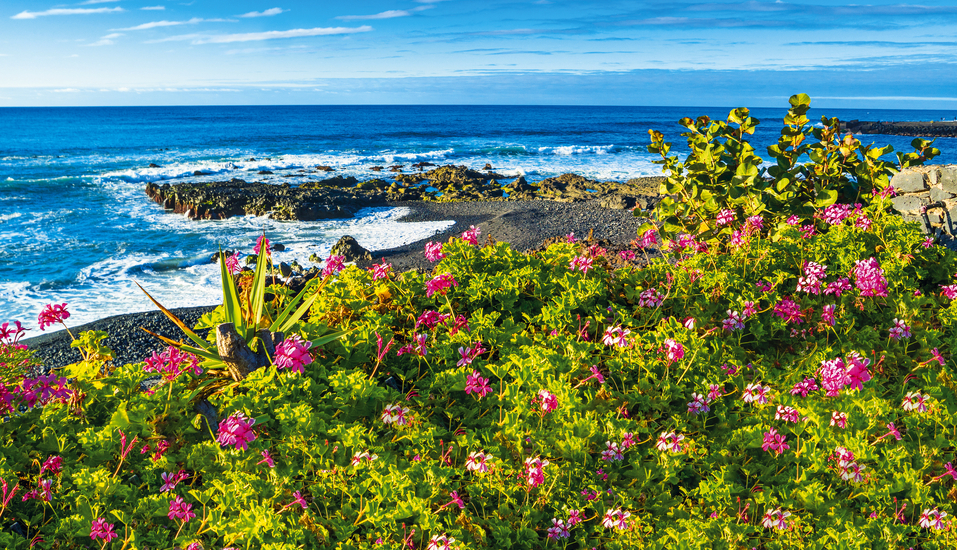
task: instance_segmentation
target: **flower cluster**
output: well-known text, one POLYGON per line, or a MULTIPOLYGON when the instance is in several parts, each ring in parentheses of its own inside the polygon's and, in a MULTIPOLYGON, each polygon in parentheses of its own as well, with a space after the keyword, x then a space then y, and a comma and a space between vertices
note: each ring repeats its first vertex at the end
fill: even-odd
POLYGON ((602 341, 604 345, 612 346, 613 345, 622 348, 627 347, 628 345, 627 335, 631 333, 629 329, 624 329, 620 326, 612 326, 614 327, 609 327, 605 330, 602 341))
POLYGON ((855 284, 861 296, 888 297, 887 282, 883 270, 878 261, 872 257, 866 260, 857 260, 852 271, 855 278, 855 284))
POLYGON ((445 258, 445 254, 442 252, 443 248, 443 243, 437 243, 429 241, 425 246, 425 255, 428 261, 433 262, 437 262, 445 258))
POLYGON ((773 451, 775 455, 779 455, 791 447, 785 443, 786 439, 786 436, 777 432, 775 428, 770 428, 769 431, 764 433, 762 448, 762 450, 769 452, 773 451))
POLYGON ((392 404, 385 407, 381 416, 381 419, 384 424, 394 424, 397 426, 403 426, 409 424, 409 419, 407 415, 411 412, 410 409, 403 407, 397 404, 392 404))
POLYGON ((895 318, 893 321, 893 325, 889 330, 889 337, 897 341, 901 340, 903 338, 910 338, 912 335, 910 326, 909 326, 902 320, 895 318))
POLYGON ((666 359, 669 364, 680 360, 684 358, 685 354, 684 348, 682 344, 670 338, 669 338, 664 341, 664 351, 666 359))
POLYGON ((786 324, 801 324, 803 321, 804 313, 796 302, 789 297, 785 297, 774 306, 774 314, 780 318, 784 319, 786 324))
POLYGON ((586 274, 589 270, 593 268, 593 259, 589 257, 585 256, 575 256, 571 261, 569 265, 569 269, 573 271, 578 270, 586 274))
POLYGON ((467 230, 463 232, 461 238, 468 243, 474 246, 478 246, 478 239, 481 233, 480 229, 473 225, 467 230))
POLYGON ((279 371, 287 369, 295 373, 302 374, 305 366, 313 362, 313 359, 309 353, 312 342, 303 340, 301 336, 297 334, 292 334, 275 347, 275 356, 273 362, 279 371))
POLYGON ((330 255, 326 261, 322 273, 323 277, 330 277, 339 273, 345 269, 344 261, 345 257, 341 255, 330 255))
POLYGON ((947 527, 942 519, 948 515, 946 512, 940 512, 936 506, 932 509, 927 509, 923 510, 918 523, 920 527, 927 529, 941 530, 947 527))
POLYGON ((673 453, 678 453, 682 452, 681 442, 685 439, 685 435, 679 435, 674 432, 664 432, 657 437, 656 449, 660 451, 669 451, 673 453))
POLYGON ((426 293, 427 297, 431 297, 435 294, 445 295, 449 287, 458 286, 457 280, 453 277, 451 273, 446 272, 436 276, 426 283, 426 293))
POLYGON ((632 515, 628 512, 624 512, 619 508, 606 510, 602 520, 602 526, 607 529, 611 529, 624 530, 628 529, 628 523, 627 519, 632 515))
POLYGON ((803 268, 803 275, 799 278, 797 286, 797 291, 817 295, 821 293, 821 286, 826 276, 826 272, 827 266, 813 262, 805 261, 803 268))
POLYGON ((245 451, 248 449, 247 444, 255 440, 256 435, 252 428, 255 423, 255 419, 246 417, 242 412, 235 412, 219 423, 219 430, 217 438, 217 442, 224 447, 231 445, 238 449, 245 451))
POLYGON ((170 381, 175 379, 183 373, 191 372, 197 376, 201 374, 202 370, 199 366, 198 358, 194 355, 180 350, 173 346, 169 346, 163 353, 159 354, 154 351, 151 356, 145 359, 144 372, 160 374, 165 380, 170 381))
POLYGON ((526 471, 526 480, 529 488, 534 488, 544 483, 544 467, 549 466, 549 461, 536 457, 533 457, 525 459, 524 463, 526 471))
POLYGON ((63 323, 65 319, 69 318, 70 314, 66 309, 67 303, 60 304, 47 304, 38 317, 39 326, 41 330, 56 323, 63 323))
POLYGON ((558 408, 558 397, 542 388, 537 394, 533 401, 537 408, 540 408, 542 416, 558 408))
POLYGON ((860 483, 864 480, 863 472, 865 466, 858 464, 853 453, 844 447, 838 446, 828 460, 833 461, 842 480, 856 483, 860 483))
POLYGON ((494 458, 491 454, 487 454, 481 451, 470 453, 466 461, 466 470, 474 472, 485 473, 489 471, 491 466, 489 461, 494 458))
POLYGON ((906 394, 902 403, 902 407, 905 411, 910 412, 915 411, 921 413, 926 412, 928 409, 927 405, 928 395, 923 395, 919 392, 915 391, 906 394))
POLYGON ((832 360, 824 360, 818 371, 821 377, 821 384, 827 395, 831 397, 838 396, 845 387, 851 389, 862 389, 862 383, 866 382, 872 378, 868 368, 870 360, 862 357, 854 351, 847 355, 847 364, 839 357, 832 360))
POLYGON ((786 518, 790 516, 790 512, 784 512, 779 508, 767 510, 762 519, 762 527, 770 529, 785 530, 789 527, 786 518))
POLYGON ((751 383, 746 386, 742 393, 742 400, 747 403, 767 404, 770 400, 770 386, 763 386, 759 383, 751 383))
POLYGON ((428 339, 428 335, 424 333, 413 334, 413 341, 400 348, 397 352, 397 357, 406 354, 413 354, 422 357, 426 357, 428 354, 427 343, 428 339))
POLYGON ((655 288, 650 288, 640 293, 638 307, 645 308, 658 308, 662 303, 665 297, 655 288))
POLYGON ((475 394, 476 399, 480 399, 493 391, 489 385, 489 379, 481 376, 478 370, 473 370, 472 375, 467 375, 465 391, 466 394, 475 394))
POLYGON ((181 496, 176 496, 169 504, 168 516, 170 520, 178 520, 185 523, 197 516, 192 510, 192 504, 186 503, 181 496))
POLYGON ((106 543, 108 543, 118 536, 114 529, 114 524, 108 524, 105 518, 97 518, 92 521, 90 536, 92 540, 101 539, 106 543))

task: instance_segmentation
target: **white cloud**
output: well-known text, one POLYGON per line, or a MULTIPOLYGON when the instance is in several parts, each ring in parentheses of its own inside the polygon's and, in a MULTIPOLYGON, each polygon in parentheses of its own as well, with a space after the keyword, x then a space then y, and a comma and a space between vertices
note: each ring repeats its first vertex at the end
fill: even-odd
POLYGON ((284 31, 269 31, 253 33, 244 33, 220 35, 213 35, 191 34, 174 36, 148 42, 153 43, 176 41, 192 41, 193 44, 228 43, 256 41, 289 38, 348 34, 373 31, 372 26, 362 26, 360 27, 334 27, 303 29, 295 29, 284 31))
POLYGON ((160 11, 165 10, 165 6, 147 6, 145 7, 141 7, 140 10, 153 11, 160 11))
POLYGON ((87 46, 99 46, 112 45, 115 43, 114 40, 115 39, 125 35, 121 33, 112 33, 102 37, 96 42, 90 44, 87 46))
POLYGON ((229 22, 229 20, 223 19, 211 19, 194 18, 184 21, 169 21, 165 20, 150 22, 127 28, 110 29, 116 31, 133 31, 144 30, 161 27, 166 27, 200 23, 205 22, 229 22))
POLYGON ((96 4, 111 3, 121 1, 119 0, 87 0, 83 2, 79 5, 91 5, 96 4))
POLYGON ((411 12, 406 10, 388 10, 377 14, 369 15, 355 15, 337 16, 336 19, 343 20, 370 20, 387 19, 407 16, 411 16, 411 12))
POLYGON ((57 93, 76 93, 81 91, 81 90, 74 88, 64 88, 62 89, 56 89, 52 90, 52 92, 57 93))
POLYGON ((60 15, 73 15, 88 14, 107 13, 124 12, 123 8, 119 7, 113 8, 61 8, 51 9, 39 12, 24 11, 16 15, 11 17, 11 19, 34 19, 41 16, 60 15))
POLYGON ((284 10, 281 8, 277 7, 258 12, 249 12, 237 17, 246 18, 261 17, 268 16, 272 16, 280 14, 289 10, 284 10))

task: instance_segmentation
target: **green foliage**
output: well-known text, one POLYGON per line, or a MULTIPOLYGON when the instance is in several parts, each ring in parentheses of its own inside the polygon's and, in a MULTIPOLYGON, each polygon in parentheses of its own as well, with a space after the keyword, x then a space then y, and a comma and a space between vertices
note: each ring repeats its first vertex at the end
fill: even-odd
MULTIPOLYGON (((792 216, 808 218, 818 209, 837 203, 869 205, 874 193, 886 189, 899 168, 920 165, 940 154, 929 142, 918 138, 913 141, 915 153, 897 154, 898 165, 880 159, 894 150, 890 147, 865 146, 851 135, 840 136, 839 119, 822 117, 820 128, 811 125, 807 115, 811 100, 805 93, 790 97, 790 107, 777 143, 768 147, 767 152, 775 164, 759 169, 764 162, 746 139, 759 123, 745 107, 731 111, 726 121, 712 120, 706 116, 680 119, 679 123, 689 130, 681 135, 687 138, 690 153, 684 162, 670 153, 672 144, 664 141, 663 133, 650 129, 651 142, 648 151, 661 155, 662 160, 656 161, 668 175, 659 192, 666 195, 654 211, 666 239, 682 233, 693 235, 699 241, 714 244, 734 231, 715 222, 719 213, 728 210, 741 219, 759 215, 773 228, 792 216)), ((653 227, 649 225, 639 230, 643 232, 653 227)))

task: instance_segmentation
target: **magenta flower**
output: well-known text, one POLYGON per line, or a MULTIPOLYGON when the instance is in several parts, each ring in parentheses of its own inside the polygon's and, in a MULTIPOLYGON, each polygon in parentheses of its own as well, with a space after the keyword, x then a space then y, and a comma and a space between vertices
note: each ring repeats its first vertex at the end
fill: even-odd
POLYGON ((527 458, 524 462, 526 470, 526 480, 529 488, 534 488, 544 483, 544 467, 549 466, 549 461, 537 457, 532 458, 527 458))
POLYGON ((426 334, 422 333, 413 335, 413 342, 401 347, 397 352, 397 357, 406 354, 414 354, 422 357, 426 357, 428 353, 427 346, 428 335, 426 334))
POLYGON ((384 424, 394 424, 397 426, 403 426, 408 424, 409 420, 407 416, 411 411, 407 408, 401 406, 397 404, 392 404, 385 407, 381 416, 381 419, 384 424))
POLYGON ((902 320, 895 318, 893 321, 894 325, 889 330, 889 337, 897 341, 903 338, 908 338, 912 336, 910 331, 911 327, 909 326, 902 320))
POLYGON ((254 253, 258 255, 264 247, 267 256, 271 254, 271 250, 270 243, 269 239, 262 235, 258 237, 256 245, 254 247, 254 253))
POLYGON ((248 450, 247 444, 255 440, 256 435, 252 428, 255 423, 255 419, 248 418, 241 412, 235 412, 226 419, 219 423, 219 432, 217 438, 217 442, 224 447, 232 445, 236 448, 244 451, 248 450))
POLYGON ((942 530, 946 528, 946 525, 942 519, 947 516, 947 512, 942 512, 936 508, 923 510, 919 520, 919 526, 926 529, 942 530))
POLYGON ((602 520, 602 526, 607 529, 613 529, 624 530, 628 528, 627 518, 631 516, 629 512, 624 512, 619 508, 607 510, 605 513, 602 520))
POLYGON ((940 366, 944 366, 945 364, 945 360, 937 348, 933 348, 932 351, 933 360, 937 361, 940 365, 940 366))
POLYGON ((673 453, 678 453, 682 452, 681 442, 685 439, 685 435, 679 435, 674 432, 664 432, 658 436, 656 444, 656 449, 660 451, 669 451, 673 453))
POLYGON ((308 509, 308 504, 302 496, 300 491, 295 491, 293 494, 294 500, 289 506, 293 504, 299 504, 303 510, 308 509))
POLYGON ((70 314, 66 309, 67 303, 61 304, 47 304, 38 317, 39 326, 41 330, 56 323, 63 323, 65 319, 69 318, 70 314))
POLYGON ((443 243, 436 243, 429 241, 425 246, 425 255, 428 261, 433 262, 437 262, 445 258, 445 254, 442 251, 443 247, 443 243))
POLYGON ((606 441, 606 450, 602 451, 601 455, 602 461, 620 461, 624 458, 622 449, 616 442, 606 441))
POLYGON ((62 471, 63 461, 62 457, 58 456, 52 456, 45 460, 41 466, 40 473, 41 477, 45 471, 49 471, 52 475, 58 475, 62 471))
POLYGON ((429 310, 425 310, 418 318, 415 325, 415 329, 417 329, 421 326, 424 326, 429 329, 432 329, 444 322, 452 316, 449 314, 441 314, 435 311, 429 310))
POLYGON ((619 258, 625 261, 635 260, 636 256, 635 252, 631 250, 623 250, 619 252, 619 258))
POLYGON ((920 392, 914 391, 906 394, 903 401, 902 406, 903 409, 908 412, 916 411, 920 413, 928 411, 927 402, 930 396, 920 394, 920 392))
POLYGON ((698 393, 692 393, 691 399, 686 406, 689 413, 696 415, 702 414, 710 411, 709 403, 709 399, 698 393))
POLYGON ((852 271, 855 278, 857 288, 862 296, 873 296, 884 297, 888 296, 887 289, 887 282, 884 276, 884 273, 879 263, 875 258, 872 257, 867 260, 860 260, 855 262, 855 266, 852 271))
POLYGON ((373 272, 373 281, 384 279, 388 279, 390 273, 392 269, 392 264, 383 262, 379 264, 374 264, 368 269, 373 272))
POLYGON ((602 341, 604 345, 612 346, 613 345, 623 348, 628 346, 627 335, 630 334, 630 330, 617 326, 606 328, 602 341))
POLYGON ((756 215, 746 218, 746 232, 749 234, 759 231, 764 228, 763 219, 762 215, 756 215))
POLYGON ((490 467, 489 460, 493 459, 493 456, 480 451, 476 452, 470 453, 466 461, 466 470, 474 472, 485 473, 489 471, 490 467))
POLYGON ((0 342, 6 345, 17 347, 20 339, 26 331, 26 329, 22 327, 20 321, 14 321, 14 326, 10 326, 9 322, 4 322, 0 327, 0 342))
POLYGON ((870 229, 872 222, 865 213, 861 213, 856 220, 854 224, 856 228, 866 231, 870 229))
POLYGON ((199 360, 195 355, 182 351, 173 346, 169 346, 163 353, 158 354, 154 351, 151 356, 144 360, 145 364, 143 368, 144 372, 151 373, 156 373, 162 375, 165 380, 170 381, 175 379, 183 373, 191 372, 197 376, 201 374, 202 370, 199 366, 199 360))
POLYGON ((786 439, 786 436, 777 432, 773 427, 769 431, 764 433, 764 438, 762 448, 764 451, 769 452, 773 451, 777 455, 781 454, 790 447, 785 443, 786 439))
POLYGON ((784 297, 779 303, 774 306, 774 314, 780 318, 784 319, 787 324, 802 324, 804 314, 797 303, 789 297, 784 297))
POLYGON ((836 319, 834 313, 836 306, 837 305, 832 304, 823 306, 821 316, 821 320, 826 324, 833 327, 836 323, 836 319))
POLYGON ((558 408, 558 401, 557 396, 548 392, 547 390, 543 389, 538 391, 538 393, 535 399, 533 399, 533 403, 536 403, 541 409, 543 415, 555 410, 558 408))
POLYGON ((261 451, 261 456, 263 456, 262 460, 256 463, 256 465, 266 463, 269 468, 275 468, 275 463, 268 449, 261 451))
POLYGON ((240 273, 242 268, 239 260, 241 255, 237 252, 225 258, 225 265, 229 273, 233 275, 240 273))
MULTIPOLYGON (((426 550, 452 550, 455 539, 444 534, 440 535, 437 535, 430 538, 429 543, 426 550)), ((413 548, 415 547, 410 544, 409 548, 413 548)))
POLYGON ((798 225, 802 220, 798 216, 794 215, 790 215, 786 220, 787 225, 792 226, 798 225))
POLYGON ((732 209, 724 209, 719 212, 716 221, 717 226, 729 225, 734 221, 735 213, 732 209))
POLYGON ((547 538, 552 539, 570 538, 570 534, 568 527, 562 519, 554 518, 552 520, 552 526, 546 530, 547 538))
POLYGON ((578 270, 586 274, 589 270, 593 268, 593 259, 589 257, 585 256, 577 256, 572 259, 569 265, 569 269, 573 271, 578 270))
POLYGON ((788 528, 788 524, 785 519, 790 516, 790 512, 784 512, 779 508, 775 509, 769 509, 764 515, 762 521, 762 526, 765 528, 781 530, 785 530, 788 528))
POLYGON ((161 473, 161 477, 163 481, 163 485, 161 487, 161 492, 163 493, 171 491, 176 487, 179 482, 178 476, 176 474, 172 474, 165 472, 161 473))
POLYGON ((665 340, 664 345, 664 353, 669 364, 683 359, 685 355, 683 345, 673 339, 670 338, 665 340))
POLYGON ((473 370, 471 375, 467 375, 466 382, 465 393, 470 394, 474 393, 477 400, 481 399, 486 395, 492 392, 492 390, 489 385, 489 378, 483 378, 477 370, 473 370))
POLYGON ((356 466, 360 464, 364 461, 371 462, 377 459, 379 455, 371 454, 367 451, 362 451, 364 452, 355 453, 351 461, 351 466, 356 466))
POLYGON ((280 370, 288 369, 292 372, 302 374, 304 371, 303 367, 312 363, 314 358, 308 352, 313 342, 303 340, 301 336, 297 334, 292 334, 281 342, 275 349, 274 365, 280 370))
POLYGON ((328 277, 336 275, 345 269, 344 260, 344 256, 340 255, 330 255, 326 261, 322 273, 323 277, 328 277))
POLYGON ((468 243, 474 246, 478 246, 478 239, 481 233, 480 229, 474 226, 470 226, 469 230, 463 231, 461 238, 468 243))
POLYGON ((567 513, 569 513, 568 526, 572 527, 580 523, 584 520, 582 519, 580 510, 571 510, 567 513))
POLYGON ((107 523, 105 518, 97 518, 92 521, 90 534, 91 540, 102 539, 105 544, 118 537, 114 530, 114 524, 107 523))
POLYGON ((815 379, 812 377, 806 377, 803 381, 794 385, 790 391, 791 395, 799 395, 803 398, 806 398, 809 393, 819 389, 815 379))
POLYGON ((566 236, 566 241, 569 243, 575 243, 577 240, 574 234, 574 232, 570 233, 566 236))
POLYGON ((953 467, 952 463, 949 462, 945 464, 945 472, 939 475, 932 478, 932 481, 936 482, 943 478, 947 476, 951 476, 957 482, 957 470, 953 467))
POLYGON ((768 386, 763 386, 759 383, 751 383, 753 384, 748 384, 742 392, 742 400, 749 403, 767 404, 770 400, 770 394, 771 388, 768 386))
POLYGON ((728 317, 722 321, 722 328, 727 332, 731 332, 745 329, 744 318, 737 310, 727 310, 728 317))
POLYGON ((833 295, 840 298, 844 291, 845 292, 850 291, 852 288, 849 278, 844 277, 839 278, 839 279, 828 284, 824 292, 825 295, 833 295))
POLYGON ((952 285, 943 285, 940 287, 941 291, 941 295, 951 300, 957 300, 957 283, 952 285))
POLYGON ((454 286, 458 286, 457 280, 453 277, 451 273, 446 272, 434 277, 426 283, 426 293, 427 297, 431 297, 435 294, 445 295, 448 289, 454 286))
POLYGON ((784 420, 785 422, 796 423, 800 422, 800 413, 795 408, 788 406, 778 405, 775 415, 775 420, 784 420))
POLYGON ((185 524, 197 515, 192 511, 192 505, 185 502, 180 496, 176 496, 174 500, 170 500, 168 516, 170 520, 178 520, 185 524))
POLYGON ((826 272, 827 266, 813 262, 804 261, 803 276, 799 277, 796 292, 803 292, 816 295, 820 294, 820 288, 822 283, 826 276, 826 272))
POLYGON ((579 386, 592 379, 596 379, 600 385, 605 382, 605 377, 601 373, 597 366, 592 365, 590 368, 591 375, 584 379, 579 383, 579 386))
POLYGON ((638 243, 638 248, 644 249, 646 248, 650 248, 657 245, 659 243, 658 238, 658 234, 656 229, 649 229, 643 234, 638 243))
POLYGON ((638 307, 645 308, 658 308, 662 303, 665 297, 655 288, 650 288, 640 293, 638 307))
POLYGON ((832 411, 830 426, 834 427, 835 426, 841 429, 846 429, 848 417, 846 413, 837 411, 832 411))

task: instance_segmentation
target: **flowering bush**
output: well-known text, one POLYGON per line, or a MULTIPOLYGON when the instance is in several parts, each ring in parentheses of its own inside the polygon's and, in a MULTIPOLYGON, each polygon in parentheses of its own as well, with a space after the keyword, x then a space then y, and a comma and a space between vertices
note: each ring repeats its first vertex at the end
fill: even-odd
POLYGON ((860 209, 819 209, 789 225, 725 215, 723 228, 738 225, 740 246, 730 232, 707 244, 690 236, 644 267, 613 268, 615 260, 581 242, 560 242, 529 256, 498 242, 481 247, 456 237, 443 244, 433 274, 406 272, 383 278, 351 265, 305 299, 310 312, 294 325, 307 343, 334 329, 347 334, 297 356, 295 377, 278 368, 287 351, 232 385, 204 376, 174 376, 165 392, 143 392, 144 364, 119 366, 98 377, 20 378, 1 386, 6 422, 0 424, 0 520, 21 528, 0 530, 4 548, 50 547, 179 548, 549 548, 874 548, 953 548, 957 541, 953 524, 957 458, 951 438, 957 429, 957 304, 953 295, 957 257, 890 212, 889 199, 879 194, 860 209), (578 256, 594 260, 587 272, 571 267, 578 256), (207 395, 212 412, 194 408, 199 395, 207 395))

